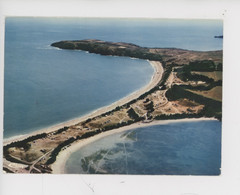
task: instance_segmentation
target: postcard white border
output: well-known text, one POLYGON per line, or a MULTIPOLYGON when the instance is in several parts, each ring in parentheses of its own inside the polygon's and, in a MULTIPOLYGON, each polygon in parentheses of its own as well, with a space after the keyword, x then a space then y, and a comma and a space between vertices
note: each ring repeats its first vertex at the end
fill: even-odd
MULTIPOLYGON (((240 30, 238 24, 240 5, 237 1, 204 0, 200 1, 181 0, 171 1, 163 0, 159 1, 149 0, 140 1, 130 0, 79 0, 0 0, 0 75, 0 88, 1 92, 0 99, 0 107, 3 108, 3 84, 4 62, 4 20, 5 16, 37 16, 96 17, 125 17, 130 18, 134 17, 141 18, 189 18, 224 19, 224 66, 223 87, 224 91, 223 98, 223 111, 222 172, 222 176, 119 176, 65 175, 36 175, 0 174, 0 194, 7 195, 25 194, 26 195, 48 195, 56 194, 61 195, 69 194, 73 195, 86 194, 102 194, 106 195, 119 194, 153 194, 176 195, 199 195, 212 194, 223 195, 230 194, 232 195, 240 193, 239 183, 240 183, 240 124, 238 118, 240 105, 239 100, 239 72, 240 68, 239 59, 239 42, 240 30)), ((3 127, 3 109, 1 109, 0 118, 1 130, 3 127)), ((2 149, 0 158, 2 163, 2 149)))

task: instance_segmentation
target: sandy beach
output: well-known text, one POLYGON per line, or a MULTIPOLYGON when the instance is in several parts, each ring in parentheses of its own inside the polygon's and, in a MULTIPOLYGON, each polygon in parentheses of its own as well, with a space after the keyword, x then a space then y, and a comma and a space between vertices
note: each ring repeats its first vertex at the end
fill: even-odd
MULTIPOLYGON (((30 136, 46 132, 46 133, 51 132, 67 126, 77 125, 76 124, 89 118, 93 118, 93 117, 101 115, 101 114, 112 110, 118 106, 124 105, 132 100, 137 98, 141 95, 155 87, 161 80, 164 70, 161 63, 157 61, 148 61, 153 68, 154 69, 154 73, 150 81, 147 85, 125 97, 117 101, 112 104, 98 109, 89 114, 86 115, 69 121, 57 124, 50 127, 38 130, 28 134, 17 136, 12 137, 7 139, 4 139, 4 145, 11 143, 11 142, 25 139, 30 136)), ((60 152, 57 158, 57 161, 52 165, 53 171, 53 173, 64 173, 64 168, 66 161, 71 154, 72 153, 82 147, 92 142, 105 136, 111 135, 111 134, 120 132, 139 127, 139 126, 143 127, 151 124, 143 124, 137 123, 130 126, 128 126, 106 132, 84 140, 79 141, 73 144, 72 145, 72 146, 65 150, 60 152)), ((151 123, 152 126, 155 123, 151 123)))
MULTIPOLYGON (((161 80, 164 70, 161 63, 157 61, 148 61, 154 69, 154 73, 152 77, 150 82, 145 86, 140 89, 121 99, 117 101, 112 104, 98 109, 89 114, 66 122, 60 123, 51 127, 45 128, 38 131, 35 131, 29 134, 13 137, 4 140, 4 145, 5 145, 14 141, 20 140, 39 133, 47 132, 51 132, 57 130, 66 126, 76 125, 76 124, 89 118, 93 118, 93 117, 101 115, 101 114, 112 110, 117 107, 127 103, 134 99, 138 98, 141 95, 155 87, 161 80)), ((190 119, 170 120, 166 120, 154 121, 150 123, 145 123, 141 122, 108 131, 98 134, 92 137, 74 142, 71 146, 67 148, 63 151, 61 151, 57 157, 57 159, 51 166, 54 174, 59 174, 64 173, 65 164, 70 155, 84 146, 104 137, 117 133, 133 129, 140 128, 148 126, 164 124, 180 122, 190 122, 202 120, 216 120, 212 118, 199 118, 197 119, 190 119)))
POLYGON ((63 151, 61 151, 57 157, 57 159, 52 165, 53 174, 61 174, 65 173, 65 166, 66 162, 72 153, 76 152, 76 151, 85 146, 100 139, 105 137, 116 133, 120 133, 128 130, 150 126, 167 124, 171 123, 190 122, 198 121, 211 120, 216 120, 218 119, 210 118, 194 118, 188 119, 167 120, 164 120, 154 121, 150 123, 142 123, 142 122, 131 124, 133 125, 126 126, 116 129, 101 133, 89 138, 83 140, 79 140, 79 141, 74 143, 68 148, 63 151))
POLYGON ((144 93, 148 91, 154 87, 159 83, 162 77, 164 70, 161 63, 158 61, 149 61, 147 60, 154 69, 154 73, 150 81, 147 85, 136 91, 123 98, 118 101, 115 102, 110 105, 100 108, 88 114, 81 117, 77 118, 61 123, 35 131, 31 133, 17 136, 14 136, 3 140, 3 145, 5 145, 11 143, 11 142, 21 140, 26 138, 30 136, 46 132, 46 133, 54 131, 64 127, 74 125, 89 118, 91 118, 112 110, 118 106, 120 106, 131 101, 132 100, 137 98, 144 93))

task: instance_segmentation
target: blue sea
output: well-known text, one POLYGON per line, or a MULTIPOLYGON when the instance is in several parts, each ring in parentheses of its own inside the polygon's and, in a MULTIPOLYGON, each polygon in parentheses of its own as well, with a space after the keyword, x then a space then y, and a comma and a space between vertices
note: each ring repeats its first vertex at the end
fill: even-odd
MULTIPOLYGON (((145 47, 156 47, 179 48, 202 51, 217 50, 222 50, 222 39, 215 39, 214 35, 223 35, 223 23, 219 20, 128 19, 62 18, 14 17, 7 17, 5 21, 5 50, 4 83, 4 138, 25 134, 82 116, 102 107, 110 104, 141 88, 149 82, 154 71, 147 61, 123 57, 103 56, 82 51, 61 50, 50 46, 53 42, 65 40, 98 39, 108 41, 133 43, 145 47)), ((221 122, 206 122, 174 124, 156 126, 134 130, 125 135, 117 134, 94 143, 94 146, 100 142, 105 144, 96 147, 103 153, 98 154, 92 144, 71 155, 66 167, 68 173, 94 173, 94 169, 85 169, 83 164, 79 164, 82 158, 88 159, 103 159, 96 166, 99 172, 126 174, 191 174, 218 175, 221 161, 220 147, 221 143, 221 122), (105 149, 107 145, 107 155, 105 149), (111 157, 110 153, 115 153, 111 157)))
POLYGON ((75 174, 119 174, 146 175, 219 175, 221 166, 221 122, 217 121, 199 121, 197 122, 189 122, 171 123, 163 125, 150 126, 131 130, 124 132, 111 135, 103 138, 85 146, 70 156, 66 163, 65 170, 66 173, 75 174))
POLYGON ((172 47, 193 50, 218 50, 222 49, 222 40, 214 38, 215 35, 222 35, 222 21, 218 20, 195 20, 141 19, 112 19, 80 18, 49 18, 27 17, 7 17, 5 23, 5 52, 4 83, 4 138, 24 134, 87 114, 99 108, 110 104, 133 92, 147 84, 150 80, 154 70, 147 61, 122 57, 101 56, 80 51, 59 50, 50 46, 51 43, 62 40, 98 39, 108 41, 133 43, 141 46, 152 47, 172 47))

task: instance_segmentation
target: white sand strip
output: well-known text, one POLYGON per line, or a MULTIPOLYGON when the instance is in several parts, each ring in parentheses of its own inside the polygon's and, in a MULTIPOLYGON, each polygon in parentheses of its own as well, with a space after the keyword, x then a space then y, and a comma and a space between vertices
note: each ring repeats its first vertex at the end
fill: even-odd
POLYGON ((68 148, 63 151, 61 151, 57 157, 56 161, 51 165, 53 172, 51 173, 56 174, 60 174, 65 173, 65 166, 66 162, 72 153, 76 152, 76 151, 85 146, 95 141, 105 137, 116 133, 120 133, 125 131, 133 129, 146 127, 149 126, 167 124, 171 123, 188 122, 202 121, 211 120, 218 120, 214 118, 188 118, 186 119, 168 120, 164 120, 154 121, 150 123, 145 123, 139 122, 141 123, 135 123, 131 125, 122 127, 120 128, 101 133, 94 136, 86 139, 80 140, 74 143, 68 148))
POLYGON ((85 115, 81 117, 57 124, 53 126, 41 129, 28 134, 17 136, 12 137, 10 138, 4 139, 3 144, 4 145, 8 144, 14 141, 22 140, 30 136, 46 132, 51 132, 57 130, 66 126, 71 126, 83 121, 89 118, 92 118, 100 115, 104 113, 112 110, 119 106, 123 105, 137 98, 141 95, 153 88, 159 83, 162 77, 163 71, 164 71, 161 63, 157 61, 147 61, 153 66, 154 70, 154 73, 151 80, 147 85, 140 89, 123 98, 118 101, 117 101, 112 104, 98 109, 89 114, 85 115))

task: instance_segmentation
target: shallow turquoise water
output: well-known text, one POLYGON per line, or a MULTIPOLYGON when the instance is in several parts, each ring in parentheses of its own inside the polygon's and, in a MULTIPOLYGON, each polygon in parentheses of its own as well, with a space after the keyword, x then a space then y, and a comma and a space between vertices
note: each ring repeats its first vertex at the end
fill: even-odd
POLYGON ((219 175, 221 166, 221 122, 217 121, 199 121, 197 122, 190 122, 172 123, 135 129, 105 137, 92 143, 87 145, 71 155, 66 164, 66 173, 97 174, 114 174, 159 175, 219 175))

